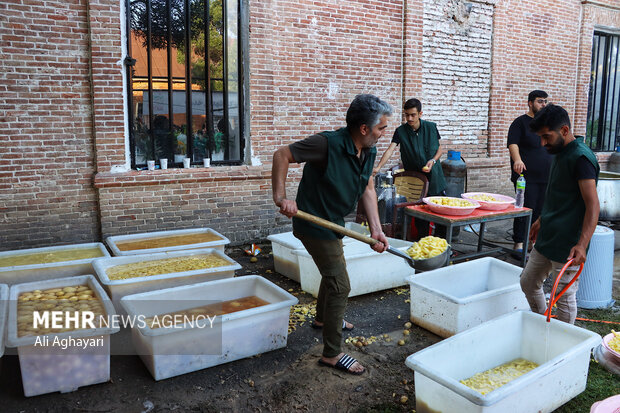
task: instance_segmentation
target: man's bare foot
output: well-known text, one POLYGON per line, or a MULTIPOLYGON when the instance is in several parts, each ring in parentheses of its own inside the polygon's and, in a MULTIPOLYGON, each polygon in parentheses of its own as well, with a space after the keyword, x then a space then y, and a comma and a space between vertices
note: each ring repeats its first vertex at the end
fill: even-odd
MULTIPOLYGON (((342 330, 347 331, 349 331, 353 329, 354 327, 354 325, 350 323, 345 320, 343 320, 343 323, 342 330)), ((323 327, 324 323, 314 320, 312 323, 312 327, 315 328, 319 329, 323 327)))
POLYGON ((322 356, 320 360, 319 359, 319 364, 326 366, 333 367, 347 372, 351 374, 359 375, 365 372, 365 368, 354 358, 344 353, 340 353, 339 355, 335 357, 329 358, 322 356))

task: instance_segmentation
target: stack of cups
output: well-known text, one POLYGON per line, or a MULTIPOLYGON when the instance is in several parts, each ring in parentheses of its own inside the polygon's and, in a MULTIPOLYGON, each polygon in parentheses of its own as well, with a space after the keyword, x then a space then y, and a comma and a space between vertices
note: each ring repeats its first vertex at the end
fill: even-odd
POLYGON ((209 168, 210 166, 210 158, 203 158, 203 164, 205 168, 209 168))
POLYGON ((160 166, 162 170, 167 169, 168 167, 168 159, 166 158, 161 158, 160 161, 160 166))
POLYGON ((187 157, 183 159, 183 167, 186 168, 190 168, 190 158, 187 157))

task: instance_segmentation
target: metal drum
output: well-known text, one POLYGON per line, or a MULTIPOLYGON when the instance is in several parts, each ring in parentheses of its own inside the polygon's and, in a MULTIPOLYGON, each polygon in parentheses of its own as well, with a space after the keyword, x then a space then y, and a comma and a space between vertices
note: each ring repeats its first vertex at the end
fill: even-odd
POLYGON ((583 272, 579 279, 579 288, 576 295, 578 307, 587 309, 602 308, 610 307, 615 302, 612 298, 613 269, 614 253, 614 230, 603 226, 597 226, 591 240, 583 272))
POLYGON ((600 206, 599 220, 616 221, 620 220, 620 173, 601 171, 598 179, 597 190, 600 206))

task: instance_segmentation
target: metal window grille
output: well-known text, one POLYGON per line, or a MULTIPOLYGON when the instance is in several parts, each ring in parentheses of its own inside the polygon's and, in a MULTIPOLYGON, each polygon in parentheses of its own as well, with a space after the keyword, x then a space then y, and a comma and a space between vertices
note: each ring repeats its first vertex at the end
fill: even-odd
POLYGON ((202 163, 203 158, 211 158, 211 164, 240 164, 243 160, 244 148, 242 44, 240 33, 243 0, 127 0, 128 55, 125 59, 127 70, 131 166, 135 169, 144 169, 148 160, 168 159, 168 165, 180 167, 184 157, 190 158, 192 163, 202 163))
POLYGON ((620 141, 620 69, 619 62, 620 36, 603 32, 595 31, 593 41, 591 70, 586 135, 586 143, 595 151, 613 151, 620 141))

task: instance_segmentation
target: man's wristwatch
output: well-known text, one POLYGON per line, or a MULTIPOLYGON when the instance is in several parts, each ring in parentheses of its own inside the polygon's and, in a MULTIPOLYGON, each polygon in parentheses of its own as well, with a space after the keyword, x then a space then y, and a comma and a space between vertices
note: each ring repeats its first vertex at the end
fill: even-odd
POLYGON ((436 162, 434 158, 433 157, 431 160, 433 163, 434 165, 436 162))

